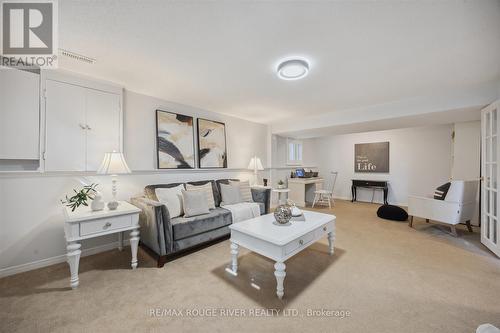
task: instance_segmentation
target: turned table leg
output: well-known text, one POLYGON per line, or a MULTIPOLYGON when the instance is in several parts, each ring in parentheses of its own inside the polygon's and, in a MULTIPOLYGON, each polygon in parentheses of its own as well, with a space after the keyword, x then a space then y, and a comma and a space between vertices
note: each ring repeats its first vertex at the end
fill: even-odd
POLYGON ((78 271, 79 269, 79 263, 81 252, 81 245, 77 242, 69 242, 67 245, 67 261, 70 267, 70 271, 71 275, 70 284, 71 288, 74 289, 78 287, 79 283, 78 271))
POLYGON ((139 239, 139 233, 140 233, 138 229, 136 229, 130 232, 130 239, 131 253, 132 257, 131 264, 132 269, 136 269, 138 264, 137 255, 139 239))
POLYGON ((124 233, 120 232, 118 234, 118 250, 121 251, 123 250, 123 234, 124 233))
POLYGON ((276 262, 274 266, 275 270, 274 274, 276 278, 277 282, 277 291, 276 293, 279 299, 282 299, 284 295, 284 280, 286 275, 285 268, 286 270, 286 265, 282 262, 276 262))
POLYGON ((238 244, 232 242, 230 247, 231 249, 231 267, 232 273, 236 275, 237 274, 238 266, 238 256, 239 248, 238 244))
POLYGON ((329 232, 328 234, 329 250, 329 254, 332 255, 334 254, 334 244, 335 236, 334 232, 329 232))

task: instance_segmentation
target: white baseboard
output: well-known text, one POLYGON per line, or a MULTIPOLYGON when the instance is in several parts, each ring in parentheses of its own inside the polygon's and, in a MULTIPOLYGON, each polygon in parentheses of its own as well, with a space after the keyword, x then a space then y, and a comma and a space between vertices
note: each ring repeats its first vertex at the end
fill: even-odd
MULTIPOLYGON (((0 269, 0 278, 36 269, 49 266, 60 263, 66 262, 66 254, 61 255, 34 261, 32 262, 0 269)), ((86 249, 82 249, 82 257, 88 256, 118 248, 118 241, 98 246, 86 249)), ((123 245, 125 246, 130 244, 128 239, 123 239, 123 245)))

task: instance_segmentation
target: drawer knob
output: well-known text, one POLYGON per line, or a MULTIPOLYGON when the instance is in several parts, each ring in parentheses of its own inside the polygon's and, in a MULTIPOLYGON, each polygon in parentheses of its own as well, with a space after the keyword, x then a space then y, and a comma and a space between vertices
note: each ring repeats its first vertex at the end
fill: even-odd
POLYGON ((103 229, 105 229, 109 228, 112 224, 109 222, 108 222, 104 225, 103 229))
POLYGON ((299 239, 299 244, 302 245, 304 244, 302 243, 304 243, 302 239, 300 241, 299 239))
POLYGON ((323 231, 327 231, 327 227, 325 227, 327 226, 323 227, 323 231))

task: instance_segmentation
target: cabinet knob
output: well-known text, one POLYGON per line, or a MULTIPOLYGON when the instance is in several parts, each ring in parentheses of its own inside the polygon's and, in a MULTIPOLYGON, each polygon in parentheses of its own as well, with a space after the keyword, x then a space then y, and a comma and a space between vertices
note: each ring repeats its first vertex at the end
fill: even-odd
POLYGON ((108 222, 104 225, 103 229, 105 229, 109 228, 112 224, 109 222, 108 222))
POLYGON ((86 125, 86 128, 89 130, 93 129, 88 125, 86 125))
POLYGON ((79 125, 81 129, 86 129, 86 126, 80 123, 79 125))

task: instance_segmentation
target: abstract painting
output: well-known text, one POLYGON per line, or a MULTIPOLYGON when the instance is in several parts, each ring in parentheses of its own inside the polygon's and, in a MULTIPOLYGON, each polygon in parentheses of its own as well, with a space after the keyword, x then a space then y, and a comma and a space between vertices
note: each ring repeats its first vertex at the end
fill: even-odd
POLYGON ((355 144, 355 155, 354 160, 355 168, 354 172, 375 173, 389 173, 389 142, 377 142, 375 143, 371 143, 355 144))
POLYGON ((198 136, 198 164, 200 168, 227 168, 227 160, 225 123, 197 118, 198 136))
POLYGON ((178 114, 160 110, 156 110, 157 141, 157 157, 158 169, 176 169, 195 168, 194 145, 194 138, 193 117, 178 114))

